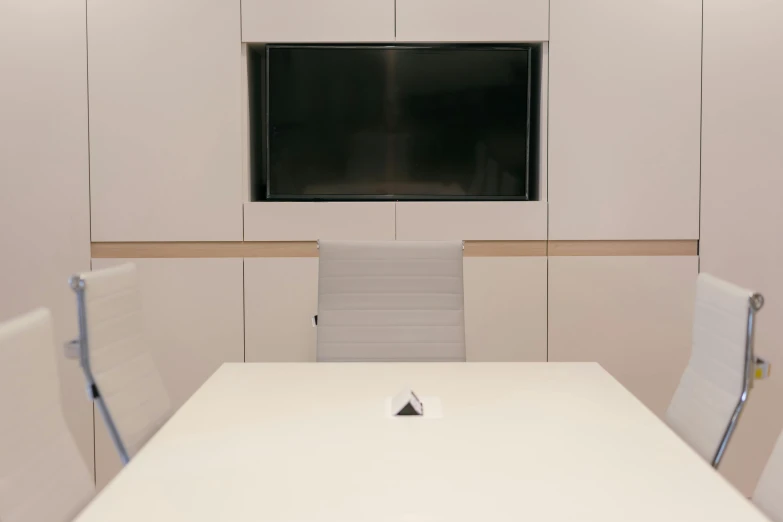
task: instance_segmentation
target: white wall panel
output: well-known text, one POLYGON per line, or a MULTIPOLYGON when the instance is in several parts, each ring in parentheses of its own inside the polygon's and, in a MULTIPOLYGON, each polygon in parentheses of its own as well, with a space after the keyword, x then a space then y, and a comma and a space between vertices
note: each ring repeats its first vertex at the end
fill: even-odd
POLYGON ((498 201, 496 202, 398 202, 396 213, 396 235, 398 240, 547 240, 547 202, 531 201, 498 201))
POLYGON ((612 239, 698 239, 699 230, 699 164, 700 122, 701 0, 650 0, 638 3, 625 0, 552 0, 549 75, 549 239, 563 240, 612 239))
POLYGON ((317 312, 318 280, 318 258, 247 258, 245 262, 245 317, 247 362, 316 362, 316 330, 312 325, 312 318, 317 312))
POLYGON ((270 43, 291 42, 305 43, 310 42, 381 42, 394 40, 394 0, 242 0, 242 41, 270 43))
POLYGON ((241 240, 242 236, 241 56, 239 0, 88 0, 90 134, 92 241, 216 241, 241 240))
POLYGON ((423 42, 436 41, 457 42, 546 41, 549 37, 549 0, 396 0, 396 12, 397 18, 396 33, 398 41, 408 41, 423 42))
POLYGON ((276 202, 270 201, 249 203, 244 204, 244 240, 249 241, 312 241, 320 239, 347 240, 393 240, 395 236, 395 202, 276 202))
POLYGON ((692 322, 698 257, 549 257, 549 361, 597 361, 655 413, 661 416, 667 408, 690 356, 692 322))
POLYGON ((543 257, 465 257, 464 262, 465 311, 467 362, 485 361, 496 362, 545 362, 547 358, 547 259, 543 257))

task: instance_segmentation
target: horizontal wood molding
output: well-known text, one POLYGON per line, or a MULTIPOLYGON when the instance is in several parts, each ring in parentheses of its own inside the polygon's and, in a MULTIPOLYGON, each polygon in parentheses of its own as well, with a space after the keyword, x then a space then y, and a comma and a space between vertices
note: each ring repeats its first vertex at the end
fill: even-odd
POLYGON ((605 241, 601 240, 589 241, 572 241, 563 240, 559 241, 549 241, 548 256, 694 256, 698 255, 698 240, 637 240, 605 241))
POLYGON ((317 243, 313 241, 294 241, 292 242, 133 242, 91 243, 92 258, 215 258, 238 257, 318 257, 317 243))
POLYGON ((469 257, 531 257, 529 256, 541 257, 547 255, 547 241, 464 241, 464 256, 469 257))
MULTIPOLYGON (((582 256, 698 256, 698 240, 632 240, 627 241, 465 241, 465 255, 467 257, 582 256)), ((313 241, 271 242, 239 242, 96 242, 91 244, 91 258, 222 258, 289 257, 318 257, 317 243, 313 241)))

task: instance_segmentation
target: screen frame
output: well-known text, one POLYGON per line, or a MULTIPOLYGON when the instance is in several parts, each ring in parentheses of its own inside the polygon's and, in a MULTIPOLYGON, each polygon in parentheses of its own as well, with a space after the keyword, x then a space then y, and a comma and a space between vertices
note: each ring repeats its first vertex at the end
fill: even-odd
POLYGON ((485 43, 403 44, 311 44, 270 44, 264 45, 264 77, 263 138, 263 172, 265 200, 282 202, 301 201, 305 202, 326 201, 538 201, 539 171, 540 118, 541 80, 541 43, 529 43, 489 44, 485 43), (275 194, 271 193, 270 134, 269 129, 270 119, 270 61, 269 52, 275 49, 377 49, 381 50, 398 49, 423 49, 484 50, 488 51, 513 50, 527 53, 528 63, 527 91, 526 95, 527 111, 525 154, 526 177, 524 185, 524 194, 516 196, 486 196, 420 195, 360 195, 356 194, 336 195, 315 195, 275 194))

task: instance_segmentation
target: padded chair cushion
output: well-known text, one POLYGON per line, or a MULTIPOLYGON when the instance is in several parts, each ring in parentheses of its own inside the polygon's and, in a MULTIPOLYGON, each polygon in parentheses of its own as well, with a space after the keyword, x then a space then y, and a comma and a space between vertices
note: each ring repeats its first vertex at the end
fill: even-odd
POLYGON ((746 369, 746 342, 750 292, 702 272, 698 278, 690 360, 666 414, 667 423, 705 459, 712 462, 720 445, 742 393, 746 369))
POLYGON ((465 346, 462 242, 395 241, 379 242, 321 241, 319 245, 319 266, 317 352, 319 361, 465 361, 465 346))
POLYGON ((135 454, 168 418, 170 410, 169 396, 150 352, 150 347, 144 333, 141 299, 135 265, 125 264, 120 266, 83 274, 85 282, 85 299, 91 367, 97 384, 129 455, 135 454))

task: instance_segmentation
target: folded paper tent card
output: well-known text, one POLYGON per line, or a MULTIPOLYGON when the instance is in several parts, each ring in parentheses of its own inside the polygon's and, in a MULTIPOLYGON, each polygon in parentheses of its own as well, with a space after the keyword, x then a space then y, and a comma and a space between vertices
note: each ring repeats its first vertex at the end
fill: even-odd
POLYGON ((412 390, 404 390, 393 397, 391 403, 391 413, 395 416, 424 416, 424 406, 422 402, 412 390))

